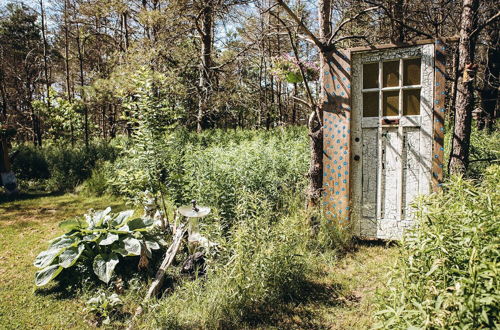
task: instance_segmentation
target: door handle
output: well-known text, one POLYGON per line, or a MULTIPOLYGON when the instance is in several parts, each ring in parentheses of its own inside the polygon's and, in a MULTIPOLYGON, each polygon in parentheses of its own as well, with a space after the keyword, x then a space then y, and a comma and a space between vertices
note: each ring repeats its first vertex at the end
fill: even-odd
POLYGON ((386 118, 382 118, 381 121, 381 125, 388 125, 390 126, 394 125, 398 125, 399 123, 399 118, 393 119, 386 118))

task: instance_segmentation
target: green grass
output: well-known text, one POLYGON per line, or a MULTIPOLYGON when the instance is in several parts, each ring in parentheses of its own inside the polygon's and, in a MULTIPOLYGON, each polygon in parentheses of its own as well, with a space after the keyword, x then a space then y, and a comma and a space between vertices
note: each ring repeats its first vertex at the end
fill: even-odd
POLYGON ((377 291, 383 291, 388 277, 388 271, 399 255, 400 248, 395 245, 388 246, 383 243, 362 242, 355 245, 355 250, 341 257, 329 252, 317 255, 311 262, 315 269, 304 285, 301 296, 297 299, 279 307, 278 311, 271 315, 264 315, 261 319, 261 324, 257 324, 255 328, 264 329, 368 329, 374 324, 373 316, 377 291))
MULTIPOLYGON (((78 329, 91 327, 85 320, 84 304, 88 296, 88 292, 83 295, 57 290, 52 286, 46 289, 35 290, 33 279, 36 270, 32 263, 37 254, 46 248, 48 240, 62 233, 57 224, 67 218, 82 214, 90 208, 101 209, 109 205, 116 210, 124 209, 124 205, 119 200, 108 197, 87 197, 71 194, 59 195, 25 195, 18 201, 0 201, 0 321, 0 329, 24 328, 63 329, 72 328, 78 329)), ((387 270, 395 262, 400 248, 374 244, 357 244, 355 250, 341 257, 333 251, 311 255, 309 260, 311 271, 303 284, 298 296, 277 306, 273 305, 265 305, 254 313, 254 317, 240 325, 245 328, 270 329, 294 328, 299 329, 330 328, 335 329, 367 329, 373 324, 372 316, 376 290, 384 288, 387 270)), ((135 309, 143 288, 142 286, 122 297, 130 312, 135 309)), ((139 323, 147 328, 149 324, 139 323)))
POLYGON ((100 198, 84 197, 71 194, 63 195, 21 195, 17 201, 0 200, 0 328, 4 329, 21 328, 53 329, 64 328, 84 328, 90 326, 84 321, 83 301, 69 292, 53 290, 53 288, 35 290, 34 281, 34 274, 36 269, 32 264, 37 254, 46 248, 48 240, 62 234, 57 224, 65 219, 82 214, 90 208, 99 209, 104 208, 109 205, 118 210, 123 209, 125 205, 116 199, 107 197, 100 198))

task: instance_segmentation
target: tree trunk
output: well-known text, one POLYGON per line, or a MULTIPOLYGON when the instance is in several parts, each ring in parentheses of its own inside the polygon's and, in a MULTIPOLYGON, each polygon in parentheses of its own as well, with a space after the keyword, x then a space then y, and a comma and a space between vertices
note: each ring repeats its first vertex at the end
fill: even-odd
POLYGON ((5 86, 5 76, 2 68, 0 65, 0 122, 5 122, 6 124, 7 118, 7 109, 8 105, 7 94, 5 86))
POLYGON ((489 132, 493 130, 495 121, 498 114, 498 89, 500 78, 500 64, 497 59, 500 59, 500 46, 498 42, 499 36, 498 23, 488 28, 486 32, 488 37, 487 61, 484 72, 484 84, 480 94, 482 111, 479 119, 478 120, 478 129, 487 129, 489 132))
POLYGON ((457 92, 455 121, 453 139, 449 165, 449 172, 452 174, 465 174, 469 161, 469 153, 472 117, 472 113, 474 105, 474 91, 473 87, 474 81, 474 61, 476 38, 470 34, 475 30, 477 23, 477 11, 480 0, 464 0, 462 10, 460 34, 459 49, 459 72, 460 76, 457 88, 457 92))
MULTIPOLYGON (((391 35, 391 40, 394 44, 398 45, 403 43, 405 41, 404 26, 400 23, 393 20, 391 20, 392 22, 391 35)), ((402 20, 404 20, 404 1, 402 0, 397 0, 392 4, 393 17, 396 17, 402 20)))
POLYGON ((124 33, 124 49, 127 50, 128 50, 129 46, 129 38, 128 19, 128 11, 124 11, 126 12, 123 12, 122 17, 124 33))
POLYGON ((89 147, 89 137, 88 114, 88 109, 85 103, 84 79, 83 58, 83 47, 81 37, 81 32, 77 23, 77 31, 78 29, 77 36, 77 50, 79 63, 80 79, 81 94, 81 99, 83 104, 84 124, 84 141, 87 148, 89 147))
POLYGON ((198 113, 196 120, 198 133, 202 132, 204 118, 210 102, 211 74, 212 57, 213 25, 213 9, 209 0, 203 9, 202 19, 200 31, 201 43, 200 66, 199 93, 198 113))
MULTIPOLYGON (((326 96, 324 90, 323 70, 321 70, 320 77, 320 100, 318 109, 314 109, 309 118, 308 126, 309 130, 311 155, 310 165, 308 174, 309 182, 307 193, 307 208, 317 208, 320 204, 323 181, 323 130, 322 125, 324 100, 326 96)), ((319 40, 325 44, 331 34, 331 0, 318 0, 319 32, 319 40)), ((326 49, 319 49, 320 58, 319 63, 324 63, 326 49)), ((311 219, 311 225, 315 226, 315 219, 311 219)))
POLYGON ((459 77, 458 59, 458 47, 454 50, 453 54, 452 67, 452 71, 453 77, 451 87, 451 92, 449 110, 450 110, 448 114, 454 118, 455 114, 457 93, 458 79, 459 77))
POLYGON ((44 9, 43 0, 40 0, 41 18, 42 30, 41 28, 42 34, 43 49, 44 69, 44 75, 46 87, 46 102, 48 111, 50 111, 50 83, 48 71, 48 63, 47 48, 47 44, 45 26, 45 14, 44 9))

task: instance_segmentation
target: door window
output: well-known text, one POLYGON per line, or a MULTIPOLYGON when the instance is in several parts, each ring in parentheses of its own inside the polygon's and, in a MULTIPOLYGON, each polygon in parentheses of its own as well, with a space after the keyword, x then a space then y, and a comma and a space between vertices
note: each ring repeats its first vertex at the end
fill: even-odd
POLYGON ((363 78, 363 117, 397 116, 420 115, 421 70, 421 57, 388 61, 382 61, 363 64, 363 70, 362 74, 363 78))

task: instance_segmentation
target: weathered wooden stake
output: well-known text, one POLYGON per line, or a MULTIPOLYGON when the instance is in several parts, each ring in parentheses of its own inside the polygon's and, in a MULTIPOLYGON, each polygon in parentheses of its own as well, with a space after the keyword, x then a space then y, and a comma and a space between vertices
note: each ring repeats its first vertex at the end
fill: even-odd
POLYGON ((176 229, 173 241, 166 253, 163 261, 161 265, 158 270, 154 280, 151 285, 142 303, 136 310, 130 324, 127 328, 128 330, 133 329, 134 321, 138 316, 142 314, 143 310, 143 305, 152 297, 157 295, 160 289, 163 284, 167 268, 171 265, 178 250, 183 237, 187 229, 186 225, 181 223, 177 229, 176 229))

